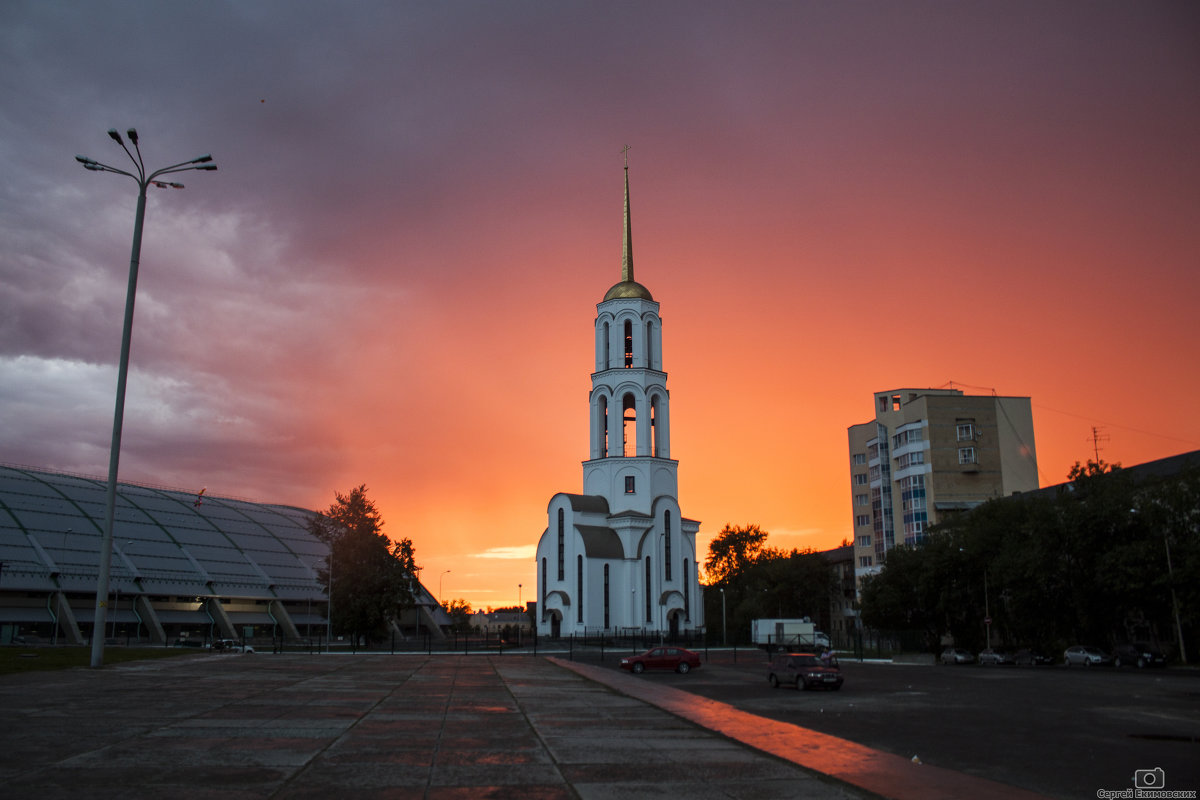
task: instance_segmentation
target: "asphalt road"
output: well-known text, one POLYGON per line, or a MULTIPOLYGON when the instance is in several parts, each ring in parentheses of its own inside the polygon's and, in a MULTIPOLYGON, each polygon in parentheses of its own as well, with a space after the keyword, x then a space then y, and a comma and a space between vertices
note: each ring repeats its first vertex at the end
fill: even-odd
MULTIPOLYGON (((735 663, 732 653, 712 651, 702 668, 687 675, 647 672, 641 678, 682 689, 765 717, 785 721, 902 756, 1062 798, 1096 798, 1098 790, 1132 789, 1135 771, 1162 768, 1166 789, 1200 790, 1200 670, 1181 668, 1150 670, 1099 668, 904 665, 841 661, 846 685, 839 691, 798 691, 789 688, 771 689, 766 682, 765 655, 741 649, 735 663)), ((602 663, 597 654, 575 652, 575 659, 617 668, 620 654, 607 652, 602 663)))

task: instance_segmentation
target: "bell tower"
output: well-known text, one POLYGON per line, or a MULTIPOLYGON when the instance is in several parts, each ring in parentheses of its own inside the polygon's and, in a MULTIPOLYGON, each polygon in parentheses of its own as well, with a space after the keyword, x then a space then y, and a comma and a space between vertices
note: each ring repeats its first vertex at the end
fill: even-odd
POLYGON ((647 288, 635 280, 631 228, 629 178, 626 164, 621 280, 610 288, 598 304, 595 325, 595 364, 590 395, 590 455, 583 465, 584 494, 606 496, 611 510, 650 513, 654 497, 677 495, 677 463, 670 458, 670 425, 669 402, 662 356, 662 326, 658 305, 647 288))
POLYGON ((678 462, 671 458, 670 402, 663 365, 662 328, 658 302, 634 276, 628 164, 626 160, 621 279, 608 290, 596 307, 594 360, 589 397, 589 454, 583 465, 583 493, 555 493, 548 505, 548 523, 537 546, 538 596, 538 634, 552 638, 603 631, 638 630, 685 642, 705 626, 695 539, 700 523, 682 516, 678 501, 678 462))

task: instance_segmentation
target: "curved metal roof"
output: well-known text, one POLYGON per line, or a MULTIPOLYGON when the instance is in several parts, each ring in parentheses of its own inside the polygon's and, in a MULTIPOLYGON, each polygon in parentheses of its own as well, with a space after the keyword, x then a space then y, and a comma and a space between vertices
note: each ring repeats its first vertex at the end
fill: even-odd
MULTIPOLYGON (((324 597, 323 587, 317 582, 315 567, 324 561, 328 547, 310 534, 305 525, 315 512, 294 507, 264 504, 121 482, 117 492, 110 584, 119 592, 171 595, 296 599, 324 597)), ((0 589, 36 591, 95 591, 105 510, 106 480, 12 466, 0 466, 0 589)))

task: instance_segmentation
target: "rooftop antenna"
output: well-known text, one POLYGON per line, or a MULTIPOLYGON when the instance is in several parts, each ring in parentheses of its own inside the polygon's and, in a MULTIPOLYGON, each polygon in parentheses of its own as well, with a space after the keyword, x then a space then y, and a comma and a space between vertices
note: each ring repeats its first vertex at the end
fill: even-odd
POLYGON ((1099 443, 1109 441, 1111 437, 1109 435, 1101 433, 1101 428, 1097 426, 1092 426, 1092 439, 1095 461, 1098 465, 1100 462, 1099 451, 1099 443))

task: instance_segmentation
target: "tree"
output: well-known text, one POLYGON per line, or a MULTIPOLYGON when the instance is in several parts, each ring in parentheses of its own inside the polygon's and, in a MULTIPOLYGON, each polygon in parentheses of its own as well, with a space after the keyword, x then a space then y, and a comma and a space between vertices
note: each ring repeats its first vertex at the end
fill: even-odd
POLYGON ((716 590, 705 593, 706 615, 711 630, 719 619, 734 642, 748 637, 752 618, 791 618, 809 617, 816 621, 824 617, 829 607, 833 577, 828 563, 816 551, 794 549, 789 551, 767 546, 768 534, 757 525, 737 526, 726 525, 710 544, 705 566, 708 586, 716 590))
POLYGON ((462 599, 454 599, 442 605, 452 620, 450 628, 453 631, 464 633, 470 633, 472 626, 472 608, 468 602, 462 599))
POLYGON ((368 498, 366 486, 361 484, 347 494, 335 493, 335 501, 323 515, 314 516, 309 522, 309 532, 330 547, 325 566, 316 572, 330 594, 333 628, 356 636, 382 637, 404 609, 414 604, 416 583, 420 569, 415 562, 415 551, 411 540, 406 538, 394 543, 382 530, 384 522, 374 503, 368 498))
POLYGON ((756 525, 733 527, 727 524, 710 543, 708 556, 705 562, 706 574, 712 584, 724 584, 735 580, 753 564, 763 547, 768 535, 756 525))

